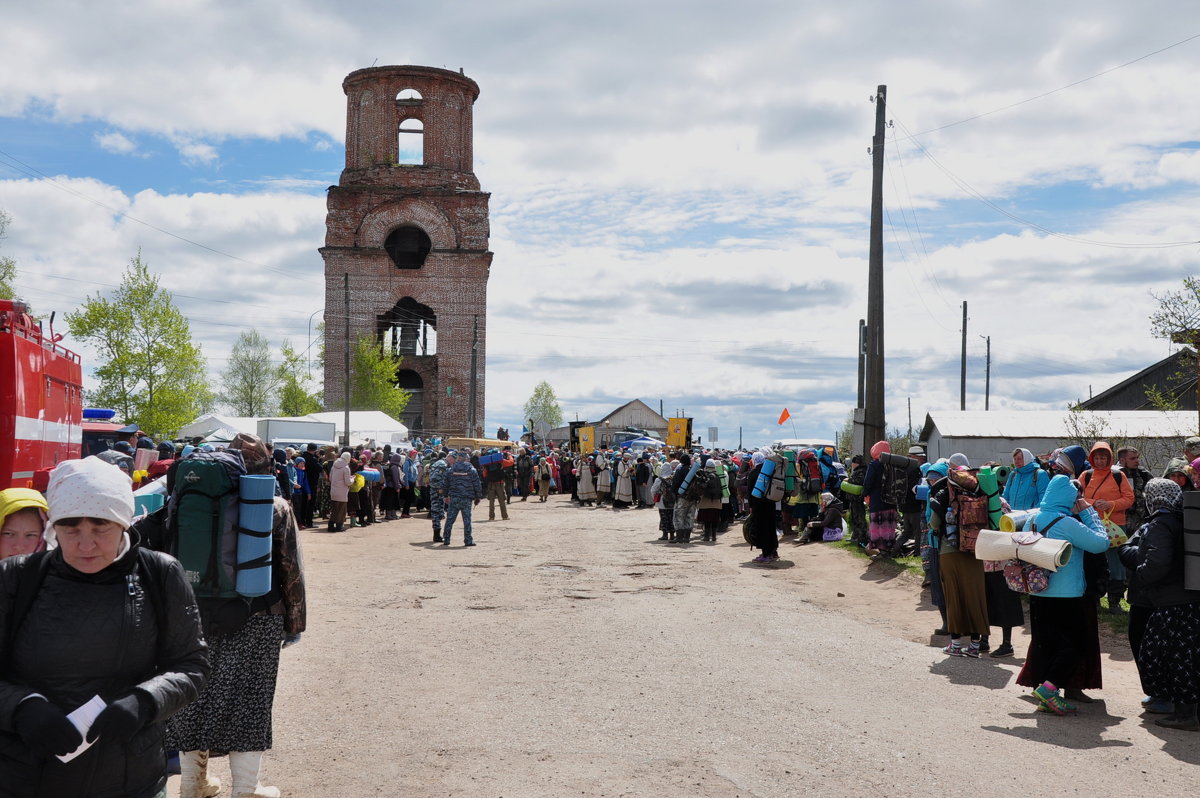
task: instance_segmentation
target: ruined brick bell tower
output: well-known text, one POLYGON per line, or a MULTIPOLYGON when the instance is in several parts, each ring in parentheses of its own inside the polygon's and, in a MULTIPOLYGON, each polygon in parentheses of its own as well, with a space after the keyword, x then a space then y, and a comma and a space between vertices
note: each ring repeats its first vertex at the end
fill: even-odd
POLYGON ((320 251, 325 263, 325 407, 344 408, 346 303, 348 281, 350 342, 369 333, 403 358, 396 384, 413 394, 402 420, 415 432, 481 436, 484 419, 486 292, 492 253, 488 251, 488 193, 482 192, 473 171, 473 104, 480 92, 477 83, 460 73, 422 66, 384 66, 353 71, 342 83, 347 99, 346 163, 338 185, 329 188, 326 243, 320 251), (470 396, 473 339, 477 379, 473 403, 470 396))

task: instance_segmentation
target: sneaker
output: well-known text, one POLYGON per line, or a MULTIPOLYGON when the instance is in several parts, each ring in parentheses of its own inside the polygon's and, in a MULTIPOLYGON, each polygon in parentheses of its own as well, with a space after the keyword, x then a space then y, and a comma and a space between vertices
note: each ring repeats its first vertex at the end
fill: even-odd
POLYGON ((1002 644, 989 655, 993 658, 1005 658, 1014 656, 1014 648, 1009 644, 1002 644))
POLYGON ((962 657, 966 655, 961 645, 952 642, 942 649, 944 654, 955 657, 962 657))
POLYGON ((991 651, 990 644, 985 641, 981 641, 978 647, 981 653, 987 653, 991 651))
POLYGON ((466 547, 472 547, 476 545, 473 541, 471 542, 467 542, 463 545, 466 547))
POLYGON ((972 643, 967 647, 962 649, 962 655, 971 658, 979 658, 982 650, 978 644, 972 643))
POLYGON ((1060 697, 1057 691, 1051 691, 1043 684, 1034 689, 1033 693, 1044 709, 1041 711, 1046 711, 1061 716, 1076 713, 1076 708, 1060 697))
POLYGON ((1143 711, 1149 714, 1172 714, 1174 711, 1174 703, 1165 699, 1151 697, 1149 701, 1143 701, 1143 711))
POLYGON ((764 564, 771 562, 771 558, 765 555, 761 555, 751 560, 755 563, 764 564))

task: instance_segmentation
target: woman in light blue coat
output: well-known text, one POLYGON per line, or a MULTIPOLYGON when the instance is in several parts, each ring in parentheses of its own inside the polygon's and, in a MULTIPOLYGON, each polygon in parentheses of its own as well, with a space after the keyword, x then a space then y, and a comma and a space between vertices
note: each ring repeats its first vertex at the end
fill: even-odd
POLYGON ((1102 553, 1109 547, 1108 538, 1099 517, 1092 508, 1081 503, 1079 483, 1064 475, 1057 475, 1050 480, 1032 524, 1048 538, 1069 541, 1074 550, 1068 562, 1051 575, 1048 588, 1041 593, 1030 596, 1030 624, 1031 640, 1026 662, 1017 680, 1018 684, 1034 688, 1034 695, 1039 701, 1039 710, 1061 715, 1074 713, 1077 709, 1060 695, 1060 688, 1067 685, 1083 663, 1084 655, 1090 646, 1085 637, 1088 628, 1085 622, 1085 579, 1083 565, 1083 552, 1102 553))
POLYGON ((1012 510, 1028 510, 1039 506, 1047 487, 1050 477, 1049 473, 1041 468, 1030 450, 1019 447, 1012 452, 1013 468, 1004 487, 1003 497, 1012 510))

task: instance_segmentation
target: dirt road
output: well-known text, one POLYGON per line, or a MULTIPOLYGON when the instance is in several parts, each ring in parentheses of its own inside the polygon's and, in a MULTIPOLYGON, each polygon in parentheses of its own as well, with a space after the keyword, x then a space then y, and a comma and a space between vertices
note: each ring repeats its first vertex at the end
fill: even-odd
POLYGON ((513 505, 510 521, 476 522, 476 548, 433 545, 426 519, 391 522, 337 534, 302 532, 311 601, 308 631, 300 644, 284 651, 275 718, 275 750, 267 754, 264 777, 290 797, 429 796, 532 798, 536 796, 834 796, 1195 795, 1200 735, 1159 729, 1141 717, 1136 675, 1124 641, 1105 641, 1105 689, 1073 719, 1039 714, 1014 682, 1021 660, 946 658, 928 635, 939 619, 914 580, 829 547, 783 543, 780 562, 769 568, 749 564, 753 553, 733 530, 715 543, 679 547, 657 543, 657 512, 582 508, 554 499, 513 505))

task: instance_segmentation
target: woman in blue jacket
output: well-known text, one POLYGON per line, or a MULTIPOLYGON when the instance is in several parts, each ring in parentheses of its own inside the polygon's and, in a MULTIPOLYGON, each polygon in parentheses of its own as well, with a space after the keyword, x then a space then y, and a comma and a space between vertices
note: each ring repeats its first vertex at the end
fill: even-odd
POLYGON ((1080 501, 1081 493, 1078 482, 1060 474, 1050 480, 1034 520, 1037 529, 1048 538, 1068 541, 1075 550, 1066 565, 1051 574, 1048 589, 1030 597, 1030 624, 1031 640, 1026 661, 1017 680, 1018 684, 1034 688, 1034 696, 1039 700, 1039 710, 1061 715, 1074 713, 1077 709, 1060 695, 1060 688, 1066 685, 1083 663, 1084 655, 1089 648, 1084 591, 1086 586, 1082 552, 1101 553, 1109 547, 1108 538, 1099 517, 1093 509, 1080 501))
POLYGON ((1051 476, 1040 467, 1030 449, 1019 448, 1012 451, 1013 468, 1004 486, 1003 497, 1012 510, 1028 510, 1039 506, 1051 476))

